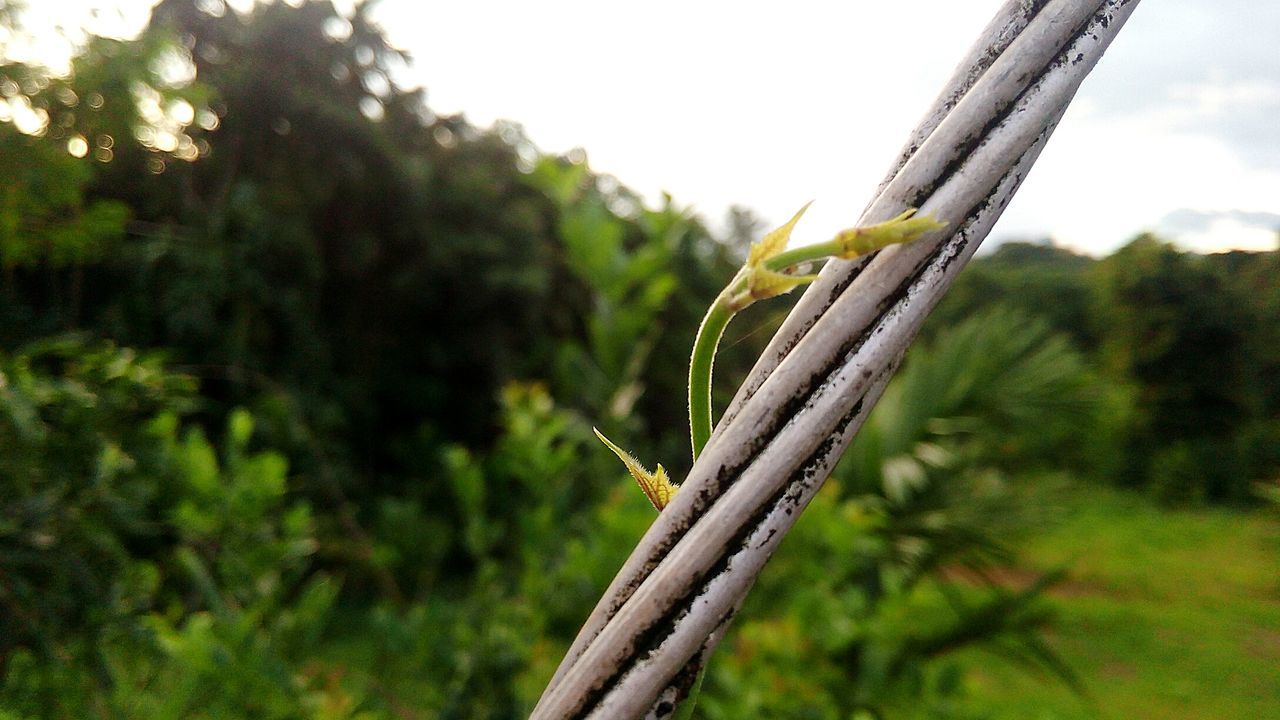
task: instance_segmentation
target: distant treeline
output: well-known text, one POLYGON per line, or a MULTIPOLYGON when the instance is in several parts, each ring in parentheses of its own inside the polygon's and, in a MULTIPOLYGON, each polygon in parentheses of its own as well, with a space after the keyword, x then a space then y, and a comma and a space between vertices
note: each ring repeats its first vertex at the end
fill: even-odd
MULTIPOLYGON (((1123 486, 1148 487, 1167 500, 1248 501, 1255 481, 1275 481, 1280 470, 1280 252, 1239 252, 1205 255, 1183 252, 1154 236, 1142 235, 1104 259, 1097 260, 1044 244, 1009 243, 971 264, 933 320, 932 328, 942 327, 991 304, 1002 304, 1048 320, 1089 357, 1111 388, 1106 421, 1122 440, 1109 457, 1098 458, 1103 476, 1123 486)), ((1088 428, 1081 428, 1082 447, 1089 447, 1088 428)))

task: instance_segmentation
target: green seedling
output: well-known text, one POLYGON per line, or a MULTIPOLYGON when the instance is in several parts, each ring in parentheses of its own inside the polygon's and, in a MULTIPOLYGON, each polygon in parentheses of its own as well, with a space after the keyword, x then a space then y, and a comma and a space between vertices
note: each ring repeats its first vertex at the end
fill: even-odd
MULTIPOLYGON (((926 233, 943 228, 946 224, 929 215, 917 216, 914 208, 882 223, 843 230, 827 242, 787 250, 791 232, 808 208, 807 203, 786 223, 752 244, 745 264, 716 298, 699 327, 690 360, 688 398, 692 455, 696 461, 713 432, 711 388, 715 354, 725 330, 734 316, 755 302, 785 294, 816 279, 818 275, 802 273, 811 263, 829 258, 851 259, 874 252, 891 245, 913 241, 926 233)), ((660 463, 651 473, 634 457, 595 429, 598 438, 619 457, 651 503, 660 512, 669 504, 679 490, 660 463)), ((689 696, 680 709, 679 719, 690 717, 702 681, 701 672, 689 696)))

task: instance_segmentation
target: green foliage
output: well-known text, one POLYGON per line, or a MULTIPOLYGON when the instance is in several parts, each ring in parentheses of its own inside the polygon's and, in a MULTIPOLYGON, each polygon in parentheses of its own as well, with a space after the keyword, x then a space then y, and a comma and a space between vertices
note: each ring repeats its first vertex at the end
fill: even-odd
POLYGON ((128 209, 124 204, 112 201, 85 202, 84 189, 91 176, 87 161, 78 160, 38 138, 22 135, 8 125, 0 125, 0 171, 6 179, 0 204, 0 260, 11 278, 13 269, 46 263, 55 268, 99 260, 122 237, 128 209))
POLYGON ((1095 427, 1100 381, 1088 368, 1085 360, 1062 334, 1053 332, 1045 320, 996 305, 940 331, 931 342, 923 343, 899 374, 848 455, 863 482, 871 482, 886 459, 908 453, 918 441, 965 443, 966 438, 979 437, 983 446, 972 450, 988 461, 999 461, 1006 467, 1035 465, 1039 458, 1051 457, 1060 469, 1064 460, 1083 450, 1078 441, 1081 431, 1095 427))
POLYGON ((516 718, 525 716, 580 622, 653 515, 651 509, 592 436, 588 425, 575 413, 555 405, 543 386, 523 384, 504 389, 502 431, 492 449, 480 454, 452 444, 441 451, 441 471, 452 490, 452 513, 460 518, 461 530, 448 537, 398 508, 384 514, 381 535, 397 539, 390 552, 401 562, 416 564, 423 577, 416 597, 403 609, 382 603, 356 619, 353 631, 337 633, 334 655, 357 669, 352 682, 368 699, 368 707, 381 716, 409 708, 427 718, 516 718), (440 566, 446 557, 467 562, 470 573, 440 566), (448 548, 443 557, 423 558, 421 547, 448 548))
POLYGON ((990 254, 976 258, 967 268, 928 323, 927 334, 959 323, 972 314, 994 304, 999 304, 1048 321, 1054 329, 1067 334, 1078 348, 1092 350, 1106 329, 1093 319, 1089 272, 1096 263, 1094 259, 1051 245, 1007 241, 990 254))
MULTIPOLYGON (((592 177, 584 163, 544 156, 533 166, 527 181, 557 202, 560 219, 556 228, 568 266, 589 293, 589 310, 583 319, 583 339, 568 338, 557 347, 553 375, 555 396, 590 415, 609 430, 622 429, 628 437, 643 435, 641 419, 649 420, 649 427, 689 427, 682 403, 669 403, 669 398, 686 396, 687 378, 679 372, 691 349, 693 330, 733 267, 726 250, 711 240, 704 228, 667 196, 661 209, 646 209, 635 196, 610 178, 592 177)), ((677 468, 688 467, 688 447, 680 447, 664 456, 675 459, 677 468)), ((738 364, 729 366, 730 382, 747 369, 738 364)), ((675 433, 663 433, 662 448, 669 448, 675 433)))
POLYGON ((1274 444, 1275 434, 1257 429, 1264 416, 1260 354, 1253 348, 1253 338, 1263 332, 1260 315, 1235 278, 1219 271, 1211 261, 1181 253, 1154 238, 1145 235, 1098 264, 1096 286, 1098 317, 1110 325, 1102 356, 1114 373, 1133 379, 1138 388, 1128 470, 1140 482, 1144 481, 1168 499, 1240 500, 1247 497, 1249 484, 1263 470, 1252 442, 1274 444))
POLYGON ((930 323, 926 335, 936 334, 997 299, 1048 321, 1055 329, 1071 335, 1106 382, 1097 385, 1104 443, 1082 443, 1092 457, 1092 474, 1128 486, 1150 488, 1155 495, 1171 501, 1241 502, 1249 499, 1249 482, 1273 475, 1280 466, 1280 403, 1276 403, 1280 315, 1280 287, 1275 282, 1280 254, 1235 252, 1203 257, 1181 252, 1157 238, 1143 235, 1108 258, 1096 260, 1046 245, 1006 244, 990 256, 976 259, 930 323))
POLYGON ((4 524, 0 529, 0 571, 2 575, 4 692, 14 711, 82 717, 93 708, 110 708, 110 716, 178 718, 199 710, 212 716, 295 717, 296 709, 329 693, 298 682, 293 664, 317 642, 337 592, 337 582, 313 570, 316 545, 310 507, 287 498, 287 464, 279 454, 251 450, 254 419, 243 410, 231 413, 220 452, 197 426, 183 426, 194 404, 192 380, 165 370, 158 359, 105 345, 87 346, 63 339, 0 358, 0 444, 7 449, 0 463, 4 524))
POLYGON ((103 632, 148 605, 158 582, 154 543, 163 533, 160 520, 169 490, 164 480, 170 469, 163 450, 166 434, 172 436, 175 414, 190 409, 193 387, 190 379, 163 371, 156 357, 138 357, 133 351, 104 346, 85 348, 71 340, 46 342, 23 353, 0 355, 0 478, 4 521, 0 528, 0 565, 3 569, 0 660, 23 647, 46 661, 62 656, 85 657, 100 664, 98 645, 103 632))
MULTIPOLYGON (((629 203, 638 208, 636 201, 622 192, 604 193, 590 177, 585 165, 545 156, 535 164, 528 181, 559 204, 557 235, 562 244, 566 265, 590 291, 590 313, 584 318, 585 343, 565 343, 557 350, 555 377, 562 381, 557 394, 605 417, 620 419, 630 415, 636 400, 644 391, 642 373, 649 364, 649 356, 663 328, 658 320, 678 282, 672 268, 672 242, 678 232, 655 237, 640 236, 636 224, 616 215, 609 207, 629 203)), ((679 219, 679 212, 669 208, 664 211, 679 219)))
MULTIPOLYGON (((0 223, 0 293, 6 300, 0 307, 0 338, 4 337, 3 326, 22 327, 28 332, 52 332, 75 326, 83 311, 84 266, 100 262, 118 247, 131 209, 120 201, 86 198, 86 188, 93 174, 88 160, 76 159, 45 139, 21 134, 8 124, 0 124, 0 223), (28 302, 14 302, 19 296, 28 302)), ((8 82, 0 66, 0 84, 8 82)))

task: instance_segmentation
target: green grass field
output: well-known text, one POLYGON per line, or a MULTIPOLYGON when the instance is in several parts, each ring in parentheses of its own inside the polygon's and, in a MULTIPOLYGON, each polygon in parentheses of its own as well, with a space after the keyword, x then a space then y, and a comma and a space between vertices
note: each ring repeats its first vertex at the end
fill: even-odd
POLYGON ((982 653, 969 656, 967 664, 974 668, 971 692, 978 705, 989 707, 996 719, 1059 720, 1082 718, 1135 719, 1152 718, 1257 720, 1280 718, 1280 514, 1217 509, 1180 510, 1161 508, 1144 498, 1098 487, 1076 486, 1067 491, 1032 493, 1056 520, 1020 543, 1028 565, 1042 570, 1065 565, 1071 573, 1050 595, 1061 616, 1052 643, 1083 680, 1093 701, 1084 701, 1053 679, 1037 678, 982 653))

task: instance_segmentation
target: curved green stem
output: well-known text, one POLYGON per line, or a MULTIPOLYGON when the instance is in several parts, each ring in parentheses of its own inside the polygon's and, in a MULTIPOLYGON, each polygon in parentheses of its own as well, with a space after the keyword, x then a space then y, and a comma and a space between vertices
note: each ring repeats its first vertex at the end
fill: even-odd
MULTIPOLYGON (((741 271, 717 297, 701 323, 695 341, 690 363, 688 394, 692 454, 695 461, 713 433, 711 387, 715 354, 726 327, 735 314, 756 301, 749 293, 749 278, 741 271)), ((769 271, 782 272, 796 265, 830 257, 839 251, 839 244, 835 240, 785 251, 767 260, 764 265, 769 271)))
POLYGON ((841 254, 842 247, 838 239, 828 241, 790 249, 784 251, 766 260, 763 266, 767 269, 776 272, 782 272, 798 264, 821 260, 841 254))
POLYGON ((713 429, 711 402, 711 383, 715 353, 723 333, 734 313, 730 303, 730 292, 736 283, 732 283, 717 298, 705 316, 699 328, 691 357, 688 392, 690 427, 693 457, 695 461, 709 439, 713 429))

